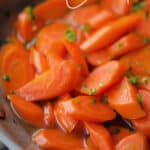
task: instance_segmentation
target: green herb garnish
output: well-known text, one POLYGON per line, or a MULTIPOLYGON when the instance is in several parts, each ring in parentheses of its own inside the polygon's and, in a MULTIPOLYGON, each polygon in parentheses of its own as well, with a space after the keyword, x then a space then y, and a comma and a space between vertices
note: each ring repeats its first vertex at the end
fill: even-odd
POLYGON ((74 42, 76 39, 76 35, 74 31, 73 33, 73 31, 68 29, 68 30, 65 31, 65 38, 70 42, 74 42))
POLYGON ((81 88, 83 90, 85 90, 87 87, 84 83, 81 88))
POLYGON ((9 75, 3 75, 2 79, 6 81, 10 81, 10 79, 9 75))
POLYGON ((121 48, 123 45, 123 43, 119 42, 118 44, 118 48, 121 48))
POLYGON ((126 76, 128 79, 128 81, 134 85, 137 85, 139 82, 139 76, 137 75, 133 75, 129 72, 126 72, 126 76))
POLYGON ((103 104, 107 104, 108 102, 108 97, 107 96, 103 96, 101 99, 101 101, 103 104))
POLYGON ((145 5, 145 1, 143 1, 139 3, 135 3, 132 8, 132 12, 136 12, 142 9, 144 9, 145 5))
POLYGON ((147 84, 148 82, 148 78, 147 77, 143 77, 141 81, 143 84, 147 84))
POLYGON ((29 19, 31 22, 35 20, 35 18, 34 11, 32 6, 27 6, 25 9, 26 13, 27 12, 29 19))
POLYGON ((91 96, 96 92, 96 89, 95 88, 91 88, 88 94, 91 96))
POLYGON ((92 104, 96 104, 96 100, 93 98, 91 101, 92 104))
POLYGON ((150 41, 150 39, 146 37, 144 37, 143 40, 144 44, 148 44, 150 41))
POLYGON ((142 97, 139 93, 137 96, 137 101, 138 103, 142 103, 142 97))
POLYGON ((84 25, 82 29, 82 31, 87 32, 92 28, 88 25, 84 25))

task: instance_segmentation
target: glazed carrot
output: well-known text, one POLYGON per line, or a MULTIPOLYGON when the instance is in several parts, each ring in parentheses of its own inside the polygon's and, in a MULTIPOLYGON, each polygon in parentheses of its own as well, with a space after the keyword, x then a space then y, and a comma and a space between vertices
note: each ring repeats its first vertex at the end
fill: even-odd
POLYGON ((45 56, 43 55, 39 52, 33 47, 31 47, 30 52, 30 58, 31 62, 34 66, 36 70, 37 73, 41 73, 47 71, 49 68, 48 63, 45 56))
POLYGON ((149 104, 150 100, 150 92, 145 90, 139 90, 139 94, 140 94, 142 98, 141 102, 144 109, 147 113, 147 116, 143 118, 134 120, 132 120, 132 122, 138 130, 144 133, 145 135, 150 136, 150 102, 149 104))
POLYGON ((144 42, 144 38, 140 36, 135 34, 136 33, 130 33, 124 36, 109 47, 107 49, 98 51, 91 53, 88 54, 87 58, 89 63, 95 66, 101 65, 102 64, 112 59, 125 54, 129 52, 140 48, 144 46, 145 45, 147 45, 144 42))
POLYGON ((91 18, 96 15, 99 11, 99 6, 95 4, 95 5, 88 6, 74 10, 67 15, 65 16, 65 20, 75 26, 81 25, 85 25, 86 24, 88 19, 91 18))
POLYGON ((109 23, 98 30, 92 35, 84 42, 80 46, 83 51, 88 52, 92 52, 96 50, 104 48, 109 45, 116 40, 121 36, 130 31, 135 27, 142 18, 143 14, 142 12, 140 12, 126 16, 123 17, 110 23, 109 23))
POLYGON ((114 150, 114 146, 111 136, 105 127, 101 125, 99 125, 92 123, 85 123, 85 125, 89 132, 91 139, 98 149, 100 150, 104 149, 102 150, 114 150))
POLYGON ((74 134, 66 134, 61 131, 60 131, 57 129, 44 129, 40 130, 33 134, 32 139, 37 145, 44 149, 56 149, 67 150, 74 149, 83 148, 82 143, 82 141, 80 137, 74 134))
POLYGON ((89 96, 78 96, 78 97, 71 99, 67 101, 61 102, 61 107, 63 107, 65 112, 69 115, 78 120, 83 120, 97 122, 103 122, 114 119, 116 115, 114 111, 106 104, 102 104, 97 98, 89 96), (100 110, 102 111, 99 111, 100 110))
POLYGON ((114 87, 108 93, 108 101, 111 106, 122 116, 125 118, 130 119, 137 119, 145 116, 146 114, 145 112, 140 105, 140 102, 138 98, 138 93, 136 89, 127 79, 128 78, 124 78, 121 82, 114 87))
POLYGON ((132 68, 131 72, 135 74, 137 74, 143 76, 149 75, 150 67, 149 69, 150 63, 149 59, 150 57, 150 45, 146 46, 148 47, 144 47, 144 48, 134 52, 130 53, 126 55, 121 58, 121 62, 125 63, 128 67, 132 67, 132 68))
POLYGON ((69 133, 73 131, 73 130, 76 126, 78 121, 66 113, 63 107, 61 106, 61 102, 64 102, 72 98, 71 97, 69 94, 64 94, 66 95, 61 96, 58 102, 56 103, 54 111, 57 122, 60 127, 65 131, 69 132, 69 133))
POLYGON ((95 29, 99 28, 108 23, 111 21, 115 20, 116 18, 117 20, 117 16, 111 11, 109 10, 102 10, 100 11, 95 15, 91 18, 90 17, 88 21, 87 22, 87 23, 90 27, 95 29))
POLYGON ((10 39, 11 43, 4 45, 1 50, 0 59, 0 76, 4 91, 7 93, 11 92, 16 89, 19 88, 31 80, 34 76, 34 71, 33 67, 29 62, 29 56, 22 44, 17 41, 10 39))
POLYGON ((119 81, 123 76, 126 70, 126 67, 122 65, 119 61, 110 61, 105 64, 94 69, 87 77, 83 82, 80 87, 79 91, 82 93, 90 95, 96 95, 100 94, 105 91, 119 81), (85 88, 83 88, 83 85, 85 85, 85 88))
POLYGON ((49 102, 47 102, 44 106, 44 120, 46 127, 53 127, 55 125, 55 121, 54 110, 53 105, 49 102))
POLYGON ((51 69, 45 72, 38 76, 33 80, 28 83, 17 91, 19 95, 25 98, 26 100, 31 101, 38 101, 53 98, 60 95, 73 89, 77 83, 78 79, 78 72, 77 68, 75 64, 68 61, 64 61, 57 65, 51 66, 51 69), (61 74, 62 78, 60 78, 60 76, 61 74))
POLYGON ((37 33, 42 26, 42 24, 40 20, 34 16, 33 8, 31 7, 27 7, 19 14, 17 22, 17 29, 18 33, 22 36, 22 40, 25 42, 26 42, 32 39, 37 33))
POLYGON ((143 134, 139 133, 134 133, 136 134, 133 134, 129 136, 126 137, 119 142, 116 147, 116 150, 127 150, 125 149, 130 150, 134 150, 132 149, 139 150, 148 150, 148 143, 147 139, 143 134))
POLYGON ((50 20, 55 19, 58 17, 62 16, 67 10, 67 9, 66 5, 65 0, 50 0, 52 1, 48 0, 50 1, 45 1, 39 4, 34 8, 34 12, 36 17, 42 19, 40 20, 46 21, 50 20))
POLYGON ((122 139, 134 133, 134 132, 129 130, 129 129, 119 126, 111 126, 109 129, 110 132, 112 136, 113 140, 113 141, 115 144, 119 143, 122 139))
POLYGON ((137 29, 137 32, 143 36, 148 37, 146 38, 150 38, 150 28, 149 30, 150 22, 150 18, 147 14, 147 17, 145 13, 145 17, 144 15, 142 21, 140 21, 138 25, 136 31, 137 29))
POLYGON ((42 108, 39 106, 31 102, 28 102, 24 99, 16 95, 8 95, 7 98, 11 101, 17 112, 20 116, 23 119, 32 125, 38 127, 44 127, 44 122, 43 117, 44 119, 44 114, 42 108))
POLYGON ((61 41, 64 36, 65 32, 69 27, 70 26, 65 24, 59 23, 55 23, 51 25, 49 25, 47 26, 42 29, 39 34, 37 40, 36 45, 36 49, 40 51, 42 54, 47 55, 47 52, 50 51, 57 51, 59 55, 64 53, 64 47, 61 41))
POLYGON ((92 141, 90 137, 88 137, 86 141, 86 143, 89 149, 92 150, 96 150, 98 148, 96 146, 92 141))
POLYGON ((89 73, 87 64, 83 55, 83 53, 80 48, 77 44, 68 42, 65 40, 63 40, 63 43, 66 49, 72 58, 75 62, 79 68, 79 69, 84 76, 85 74, 85 76, 89 74, 87 73, 89 73))

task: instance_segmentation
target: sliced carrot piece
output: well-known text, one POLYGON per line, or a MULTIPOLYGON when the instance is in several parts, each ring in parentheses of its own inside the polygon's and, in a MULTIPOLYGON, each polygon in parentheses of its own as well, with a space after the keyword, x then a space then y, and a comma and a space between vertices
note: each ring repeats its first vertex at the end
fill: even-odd
POLYGON ((125 78, 121 81, 122 82, 113 87, 108 93, 108 99, 109 103, 119 114, 125 118, 130 119, 137 119, 145 116, 146 114, 138 102, 138 93, 135 87, 125 78))
POLYGON ((76 126, 78 121, 69 115, 65 112, 64 107, 61 106, 61 102, 64 102, 72 98, 71 97, 69 94, 64 94, 66 95, 61 96, 58 102, 56 103, 54 111, 57 122, 60 127, 64 130, 70 133, 70 132, 74 131, 73 130, 76 126))
POLYGON ((44 121, 46 126, 49 127, 53 127, 55 125, 55 121, 54 110, 53 105, 49 102, 47 102, 44 106, 44 121))
POLYGON ((115 20, 117 17, 112 11, 108 10, 104 9, 106 10, 102 10, 97 13, 97 14, 90 18, 89 19, 87 22, 87 23, 90 27, 95 29, 99 28, 108 23, 111 21, 115 20))
MULTIPOLYGON (((23 41, 26 42, 32 39, 37 33, 41 28, 42 26, 41 20, 40 20, 37 18, 36 17, 31 20, 29 12, 28 13, 25 7, 25 10, 24 10, 19 14, 17 22, 17 30, 18 32, 21 36, 23 41)), ((29 9, 33 9, 31 8, 29 8, 29 9)), ((28 6, 27 8, 28 10, 28 6)))
POLYGON ((92 95, 96 95, 100 94, 109 88, 120 80, 123 76, 125 72, 126 68, 126 67, 122 65, 119 61, 111 61, 107 63, 94 69, 87 77, 83 82, 80 88, 80 92, 85 94, 92 95), (85 88, 83 88, 83 85, 85 85, 85 88))
POLYGON ((134 150, 132 149, 139 150, 148 150, 148 144, 147 139, 143 134, 139 133, 134 133, 136 134, 133 134, 129 136, 126 137, 119 142, 116 147, 116 150, 134 150))
POLYGON ((85 123, 85 125, 88 130, 90 134, 91 139, 98 149, 103 150, 101 149, 106 150, 114 150, 114 146, 111 136, 105 127, 101 125, 99 125, 92 123, 85 123))
POLYGON ((63 40, 64 45, 68 52, 71 56, 72 58, 76 63, 79 68, 80 71, 81 69, 81 73, 84 75, 88 75, 88 73, 89 73, 87 64, 83 55, 83 53, 80 48, 79 46, 78 48, 78 45, 74 43, 67 42, 66 40, 63 40))
POLYGON ((92 52, 99 49, 104 48, 109 45, 116 40, 121 36, 135 28, 136 26, 141 19, 142 19, 143 13, 139 12, 137 13, 126 16, 123 17, 110 23, 109 23, 98 30, 90 37, 84 42, 80 46, 83 51, 88 52, 92 52))
POLYGON ((57 149, 67 150, 74 149, 83 148, 82 143, 82 141, 80 137, 74 134, 66 134, 61 131, 60 131, 57 129, 43 129, 38 131, 32 136, 32 140, 39 146, 44 149, 54 149, 52 148, 57 149))
POLYGON ((146 117, 144 117, 140 119, 132 120, 132 122, 138 130, 144 133, 145 135, 150 136, 150 92, 145 90, 139 90, 139 94, 141 95, 142 99, 142 105, 144 109, 147 113, 146 117))
POLYGON ((149 65, 150 67, 150 60, 149 62, 150 54, 150 45, 146 46, 148 47, 144 47, 144 48, 134 52, 130 53, 126 55, 121 58, 121 62, 125 63, 125 65, 129 66, 127 67, 132 67, 131 73, 132 72, 133 74, 137 74, 141 76, 149 75, 150 70, 149 65))
POLYGON ((30 58, 31 62, 34 66, 35 68, 37 73, 41 73, 47 71, 49 68, 48 63, 45 56, 39 52, 33 47, 31 47, 30 52, 30 58))
POLYGON ((89 96, 78 96, 78 97, 71 99, 67 101, 61 102, 61 107, 63 107, 65 112, 69 115, 76 119, 81 120, 91 121, 96 122, 103 122, 114 119, 116 115, 116 114, 108 105, 104 104, 101 103, 97 98, 89 96), (99 111, 100 110, 102 111, 99 111))
POLYGON ((113 140, 115 144, 119 143, 122 139, 134 133, 134 132, 129 130, 129 129, 119 126, 111 126, 109 129, 110 132, 112 136, 113 140))
POLYGON ((92 142, 91 137, 88 137, 86 141, 86 143, 88 147, 90 150, 94 150, 98 149, 94 143, 92 142))
POLYGON ((65 16, 65 20, 70 23, 74 25, 75 26, 82 25, 86 24, 88 19, 93 17, 94 16, 99 12, 99 6, 97 5, 91 5, 89 6, 88 6, 81 8, 75 10, 70 12, 69 14, 65 16))
POLYGON ((16 95, 8 95, 7 98, 11 101, 17 112, 20 116, 23 119, 32 125, 38 127, 44 127, 44 122, 43 117, 44 119, 44 113, 41 107, 31 102, 28 102, 24 99, 16 95))
POLYGON ((62 94, 71 90, 76 86, 78 79, 78 72, 77 68, 75 64, 68 61, 64 61, 60 63, 60 64, 52 66, 50 70, 45 72, 38 76, 33 80, 22 87, 17 91, 19 95, 25 98, 26 100, 31 101, 38 101, 56 97, 56 96, 60 96, 62 94), (60 74, 63 77, 61 78, 60 79, 60 74))
POLYGON ((34 8, 34 12, 36 17, 39 18, 44 21, 49 21, 47 20, 55 19, 61 16, 67 11, 67 7, 65 1, 66 0, 49 0, 45 1, 39 4, 34 8))
POLYGON ((49 25, 47 26, 42 29, 39 34, 37 39, 36 46, 37 50, 38 50, 45 55, 47 55, 47 52, 50 51, 55 51, 59 53, 57 54, 63 54, 64 52, 64 47, 61 41, 64 36, 65 32, 65 30, 69 28, 69 25, 64 24, 60 23, 55 23, 51 25, 49 25))
POLYGON ((29 62, 29 55, 26 51, 22 44, 17 41, 14 41, 14 40, 9 44, 7 44, 2 47, 0 57, 0 76, 5 93, 8 93, 19 88, 25 84, 32 79, 33 79, 34 75, 34 71, 33 67, 29 62), (20 74, 21 72, 21 76, 20 74))
POLYGON ((92 53, 89 53, 87 56, 88 62, 93 65, 96 66, 100 65, 112 59, 125 54, 129 52, 140 48, 144 46, 145 45, 144 40, 145 39, 140 36, 133 33, 130 33, 124 36, 113 44, 108 48, 104 50, 100 50, 92 53))

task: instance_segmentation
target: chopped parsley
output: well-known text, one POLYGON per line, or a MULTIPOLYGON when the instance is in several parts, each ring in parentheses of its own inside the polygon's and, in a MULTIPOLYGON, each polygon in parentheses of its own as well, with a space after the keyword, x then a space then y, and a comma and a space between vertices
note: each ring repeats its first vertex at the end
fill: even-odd
POLYGON ((35 18, 34 11, 32 6, 27 6, 25 9, 26 13, 27 12, 29 19, 31 22, 35 20, 35 18))
POLYGON ((65 38, 70 42, 74 42, 76 39, 76 35, 74 31, 73 33, 73 31, 68 29, 68 30, 65 31, 65 38))
POLYGON ((142 97, 139 93, 137 96, 137 101, 138 103, 142 103, 142 97))
POLYGON ((144 37, 143 40, 144 44, 148 44, 150 41, 150 39, 146 37, 144 37))
POLYGON ((147 84, 148 82, 148 78, 147 77, 143 77, 141 81, 143 84, 147 84))
POLYGON ((108 97, 107 96, 103 96, 101 99, 101 101, 103 104, 107 104, 108 102, 108 97))
POLYGON ((96 100, 93 98, 91 101, 92 104, 96 104, 96 100))
POLYGON ((88 87, 84 84, 83 83, 81 89, 84 90, 88 87))
POLYGON ((10 79, 9 75, 3 75, 2 79, 6 81, 10 81, 10 79))
POLYGON ((91 88, 88 94, 88 95, 92 96, 96 91, 96 89, 95 88, 91 88))
POLYGON ((120 132, 120 128, 116 127, 112 129, 111 128, 110 133, 113 135, 118 134, 120 132))
POLYGON ((139 81, 139 76, 137 75, 132 75, 130 72, 126 72, 126 76, 128 79, 128 81, 134 85, 138 85, 139 81))
POLYGON ((87 32, 92 28, 88 25, 84 25, 82 29, 82 31, 87 32))
POLYGON ((139 3, 135 3, 132 8, 132 12, 136 12, 140 10, 144 9, 145 5, 145 1, 143 1, 139 3))

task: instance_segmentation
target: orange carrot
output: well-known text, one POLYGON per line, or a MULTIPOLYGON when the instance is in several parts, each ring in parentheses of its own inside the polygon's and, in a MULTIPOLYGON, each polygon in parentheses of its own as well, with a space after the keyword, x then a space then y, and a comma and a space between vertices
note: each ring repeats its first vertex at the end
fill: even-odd
POLYGON ((44 106, 44 121, 46 126, 49 127, 53 127, 55 124, 55 119, 53 105, 49 102, 47 102, 44 106))
POLYGON ((68 42, 65 40, 63 42, 65 47, 70 55, 71 55, 72 59, 73 59, 79 68, 79 72, 80 70, 83 75, 88 75, 89 71, 88 72, 88 67, 86 63, 85 58, 84 59, 83 54, 81 50, 78 46, 77 44, 68 42))
POLYGON ((111 61, 107 63, 94 69, 87 77, 83 82, 81 86, 80 87, 80 92, 86 94, 92 95, 96 95, 100 94, 105 91, 119 81, 123 76, 125 72, 126 68, 126 67, 122 65, 119 61, 111 61), (85 86, 85 88, 82 87, 85 86))
POLYGON ((34 71, 33 67, 29 62, 29 56, 22 44, 20 43, 16 40, 11 40, 10 38, 11 42, 11 43, 4 45, 1 50, 0 59, 0 76, 2 83, 3 88, 6 94, 7 93, 11 92, 14 90, 21 87, 22 86, 32 79, 33 79, 34 75, 34 71), (20 74, 21 72, 21 76, 20 74))
POLYGON ((140 100, 138 98, 138 93, 135 87, 125 78, 124 78, 121 83, 118 84, 114 87, 108 93, 108 101, 111 106, 122 116, 128 119, 137 119, 145 116, 146 114, 140 105, 140 100))
POLYGON ((55 19, 63 15, 67 10, 67 9, 66 5, 65 0, 47 0, 49 1, 45 1, 39 4, 34 8, 34 12, 36 17, 42 19, 40 20, 47 21, 53 19, 55 19))
POLYGON ((129 130, 129 129, 119 126, 111 126, 109 129, 110 132, 112 136, 113 140, 115 144, 119 143, 122 139, 134 133, 134 132, 129 130))
POLYGON ((114 146, 111 136, 107 130, 106 128, 101 125, 99 125, 91 123, 85 123, 85 125, 89 132, 91 139, 98 149, 103 150, 114 150, 114 146))
POLYGON ((32 136, 32 140, 39 146, 44 149, 59 149, 63 150, 78 149, 83 148, 82 143, 82 141, 80 137, 74 134, 66 134, 61 131, 60 131, 57 129, 43 129, 38 131, 32 136))
POLYGON ((133 134, 129 136, 126 137, 119 142, 116 147, 116 150, 134 150, 132 149, 139 150, 148 150, 148 143, 147 139, 143 134, 139 133, 134 133, 136 134, 133 134))
POLYGON ((47 55, 47 52, 50 51, 54 51, 58 52, 58 54, 62 55, 64 52, 64 47, 61 41, 65 34, 65 30, 69 28, 69 25, 64 24, 60 23, 55 23, 51 25, 49 25, 47 26, 42 29, 39 34, 37 39, 36 46, 37 50, 39 50, 42 54, 47 55))
POLYGON ((64 102, 70 99, 72 97, 68 94, 64 94, 66 95, 61 96, 58 102, 56 103, 54 111, 57 122, 60 127, 64 130, 70 133, 74 129, 77 124, 78 121, 77 120, 73 118, 69 115, 67 113, 66 114, 64 109, 61 105, 61 102, 64 102))
POLYGON ((22 87, 17 91, 19 95, 25 98, 26 100, 31 101, 38 101, 56 97, 56 96, 60 96, 60 95, 73 89, 77 83, 78 79, 78 71, 76 65, 73 65, 75 64, 68 61, 64 61, 59 64, 53 66, 52 65, 50 70, 45 72, 38 76, 33 80, 22 87), (61 78, 60 79, 60 74, 63 77, 61 78))
POLYGON ((133 33, 130 33, 124 36, 113 44, 108 48, 104 50, 97 51, 92 53, 89 53, 87 57, 89 63, 95 66, 101 65, 102 64, 112 59, 125 54, 129 52, 140 48, 144 46, 145 45, 144 40, 145 39, 140 36, 133 33))
POLYGON ((114 111, 107 105, 106 104, 102 104, 97 98, 89 96, 78 96, 78 97, 71 99, 67 101, 61 102, 61 107, 63 107, 65 113, 66 113, 74 118, 78 120, 83 120, 97 122, 103 122, 114 119, 116 115, 114 111), (100 110, 102 111, 99 111, 100 110))
POLYGON ((119 19, 108 24, 101 28, 97 31, 90 37, 84 42, 81 45, 81 49, 86 52, 92 52, 99 49, 104 48, 116 40, 121 36, 130 31, 135 27, 142 18, 143 14, 144 13, 139 12, 137 13, 126 16, 123 17, 119 19))
POLYGON ((42 108, 39 106, 31 102, 28 102, 22 98, 16 95, 8 95, 7 98, 11 101, 17 112, 20 116, 23 119, 28 122, 32 125, 38 127, 44 127, 44 122, 43 117, 44 119, 44 114, 42 108))
POLYGON ((108 10, 102 10, 99 12, 91 18, 90 17, 88 21, 87 22, 87 23, 90 27, 95 29, 99 28, 108 23, 111 21, 115 20, 117 17, 112 11, 108 10))
POLYGON ((30 56, 31 62, 34 66, 36 68, 36 72, 39 73, 41 73, 47 71, 49 68, 48 63, 44 55, 43 55, 39 52, 33 47, 31 47, 30 52, 30 56))
POLYGON ((32 9, 34 8, 30 7, 27 7, 19 14, 17 22, 17 29, 18 33, 22 36, 22 40, 25 42, 27 42, 33 38, 41 28, 42 26, 41 20, 40 20, 34 16, 34 12, 31 11, 33 11, 32 9))
POLYGON ((131 72, 135 74, 137 74, 143 76, 149 75, 150 70, 149 65, 150 67, 150 60, 149 62, 150 54, 150 45, 149 45, 145 47, 144 48, 134 52, 130 53, 126 55, 121 58, 121 62, 125 63, 126 66, 127 64, 127 66, 132 68, 131 72))
POLYGON ((92 150, 96 150, 97 149, 96 145, 92 142, 91 137, 88 137, 86 141, 86 143, 89 149, 92 150))

